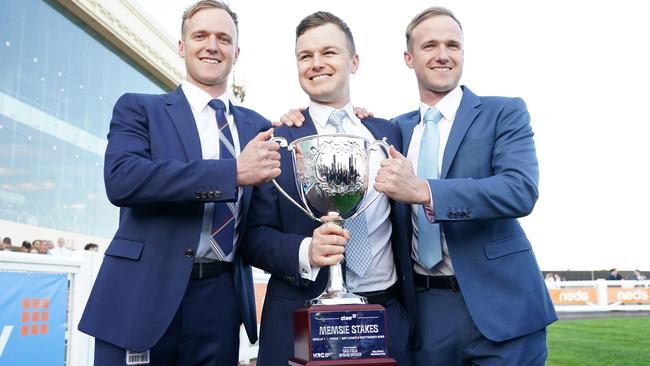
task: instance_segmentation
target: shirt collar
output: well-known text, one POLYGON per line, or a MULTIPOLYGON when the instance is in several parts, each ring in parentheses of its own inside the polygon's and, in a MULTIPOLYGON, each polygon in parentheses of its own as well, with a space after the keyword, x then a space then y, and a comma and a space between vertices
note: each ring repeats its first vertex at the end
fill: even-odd
MULTIPOLYGON (((448 94, 439 101, 435 106, 441 113, 443 118, 447 120, 452 122, 459 107, 462 99, 463 93, 461 87, 457 86, 448 94)), ((421 101, 420 108, 420 123, 424 115, 427 110, 432 107, 421 101)))
MULTIPOLYGON (((198 87, 187 80, 183 80, 181 84, 182 89, 192 109, 196 113, 200 113, 208 104, 213 98, 206 92, 198 87)), ((217 98, 224 103, 226 109, 225 111, 226 115, 230 115, 230 105, 229 100, 226 93, 224 93, 217 98)))
MULTIPOLYGON (((333 111, 338 110, 332 107, 321 104, 311 101, 309 108, 309 113, 311 117, 315 124, 322 128, 326 126, 328 120, 333 111)), ((348 104, 340 109, 345 111, 349 120, 354 124, 360 123, 360 121, 354 112, 352 103, 350 101, 348 104)))

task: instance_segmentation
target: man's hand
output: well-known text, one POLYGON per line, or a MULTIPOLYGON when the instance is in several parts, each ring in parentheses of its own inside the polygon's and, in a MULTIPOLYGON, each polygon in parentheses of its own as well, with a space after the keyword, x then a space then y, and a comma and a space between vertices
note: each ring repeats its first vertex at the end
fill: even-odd
POLYGON ((241 153, 237 158, 237 186, 244 186, 255 185, 267 182, 281 174, 279 146, 276 142, 268 141, 274 131, 272 128, 266 131, 261 132, 253 139, 249 142, 241 153))
POLYGON ((300 108, 296 109, 292 109, 287 113, 282 116, 279 121, 272 122, 273 127, 278 127, 283 125, 301 127, 305 120, 304 115, 301 113, 304 112, 305 108, 300 108))
POLYGON ((309 247, 309 261, 312 266, 320 267, 333 265, 342 261, 344 257, 345 246, 349 237, 349 231, 334 223, 326 223, 314 230, 311 243, 309 247))
POLYGON ((362 107, 355 106, 353 109, 356 116, 361 120, 368 118, 374 117, 374 115, 373 113, 368 111, 366 108, 362 107))
POLYGON ((390 158, 381 161, 374 186, 377 192, 382 192, 392 199, 402 202, 412 204, 423 204, 430 207, 431 199, 427 182, 415 175, 411 162, 400 153, 391 145, 389 150, 390 158))

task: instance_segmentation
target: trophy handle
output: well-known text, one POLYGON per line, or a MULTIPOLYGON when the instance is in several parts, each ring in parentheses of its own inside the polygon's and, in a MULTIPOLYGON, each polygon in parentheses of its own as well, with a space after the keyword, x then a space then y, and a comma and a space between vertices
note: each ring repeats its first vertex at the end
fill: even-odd
MULTIPOLYGON (((304 208, 303 206, 298 203, 280 187, 274 177, 271 181, 277 190, 287 199, 298 208, 306 214, 312 219, 319 222, 323 221, 317 217, 312 213, 304 208)), ((286 148, 291 151, 292 149, 287 142, 285 138, 281 137, 271 137, 270 140, 279 144, 281 148, 286 148)))
MULTIPOLYGON (((372 142, 369 148, 369 151, 375 151, 379 148, 383 149, 387 159, 390 157, 389 150, 390 146, 387 142, 386 136, 381 140, 376 140, 372 142)), ((355 218, 367 209, 371 205, 381 196, 381 192, 376 192, 375 196, 365 205, 351 216, 345 220, 350 220, 355 218)))

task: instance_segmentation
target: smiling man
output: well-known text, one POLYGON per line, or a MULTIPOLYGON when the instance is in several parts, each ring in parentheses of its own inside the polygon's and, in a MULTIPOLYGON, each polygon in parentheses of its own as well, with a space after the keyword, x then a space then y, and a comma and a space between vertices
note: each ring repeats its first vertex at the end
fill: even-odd
POLYGON ((79 326, 80 330, 95 337, 95 365, 238 365, 239 326, 244 323, 252 343, 257 339, 251 267, 244 265, 240 253, 240 232, 245 226, 253 185, 266 182, 280 174, 278 144, 267 141, 271 134, 270 123, 254 111, 232 105, 226 96, 228 77, 239 55, 237 17, 228 6, 214 0, 203 0, 190 7, 183 15, 182 37, 177 50, 185 62, 188 77, 175 91, 164 95, 125 94, 116 103, 111 121, 105 160, 105 182, 108 199, 120 209, 120 224, 113 240, 109 246, 79 326))
POLYGON ((402 133, 407 158, 393 150, 391 159, 383 161, 374 187, 397 201, 412 204, 412 258, 414 263, 417 306, 417 323, 423 345, 415 355, 417 365, 514 365, 544 365, 546 357, 546 326, 557 318, 531 246, 517 218, 530 214, 538 197, 538 166, 529 115, 524 102, 518 98, 476 96, 467 86, 459 86, 464 60, 463 33, 460 21, 446 8, 434 7, 417 14, 406 29, 405 63, 415 72, 420 98, 419 108, 394 119, 402 133))
MULTIPOLYGON (((382 196, 353 222, 349 232, 332 223, 318 225, 277 192, 271 184, 255 187, 252 204, 255 208, 242 248, 246 259, 253 265, 271 273, 263 309, 258 366, 284 366, 293 354, 293 312, 325 290, 329 274, 327 266, 340 262, 345 252, 345 270, 348 289, 369 299, 370 303, 382 304, 386 309, 389 335, 389 355, 405 366, 411 365, 410 342, 413 329, 411 324, 414 311, 414 290, 408 243, 406 205, 397 204, 382 196)), ((361 121, 353 113, 350 95, 350 78, 359 68, 359 59, 350 29, 341 19, 328 12, 318 12, 305 17, 297 27, 295 50, 299 83, 310 100, 310 107, 304 112, 305 124, 299 128, 280 127, 275 132, 289 141, 315 134, 347 133, 371 140, 385 138, 399 148, 402 139, 396 126, 384 120, 371 118, 361 121)), ((294 199, 299 201, 290 154, 283 149, 282 160, 282 173, 276 180, 294 199)), ((370 164, 370 179, 373 180, 380 158, 370 164)), ((370 187, 368 194, 372 196, 376 193, 370 187)))

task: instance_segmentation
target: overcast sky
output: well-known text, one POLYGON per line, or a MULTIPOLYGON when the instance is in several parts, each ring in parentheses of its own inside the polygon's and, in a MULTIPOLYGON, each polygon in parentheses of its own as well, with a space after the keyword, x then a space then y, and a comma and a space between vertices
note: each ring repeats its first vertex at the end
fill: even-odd
MULTIPOLYGON (((297 1, 234 0, 229 3, 240 18, 240 59, 235 68, 237 82, 246 85, 245 106, 255 109, 270 119, 276 119, 288 108, 307 105, 308 100, 299 87, 293 51, 295 27, 304 16, 319 10, 331 11, 348 23, 354 35, 361 66, 352 80, 352 103, 367 107, 380 117, 389 118, 417 108, 419 101, 414 73, 403 64, 404 29, 413 16, 428 6, 443 5, 454 11, 463 25, 465 40, 465 70, 461 82, 480 95, 520 96, 526 101, 531 115, 540 166, 540 197, 533 213, 522 221, 542 268, 546 270, 620 268, 650 270, 650 240, 648 235, 650 202, 646 171, 650 169, 650 119, 647 112, 650 57, 646 39, 650 29, 641 2, 631 1, 470 1, 353 1, 349 0, 297 1)), ((133 0, 166 30, 174 41, 178 41, 181 13, 193 0, 133 0)))

